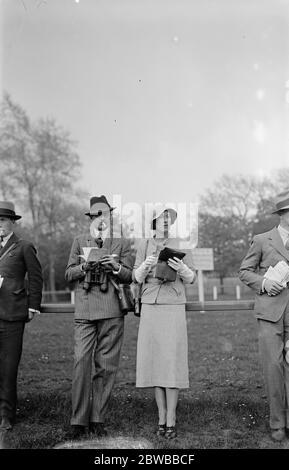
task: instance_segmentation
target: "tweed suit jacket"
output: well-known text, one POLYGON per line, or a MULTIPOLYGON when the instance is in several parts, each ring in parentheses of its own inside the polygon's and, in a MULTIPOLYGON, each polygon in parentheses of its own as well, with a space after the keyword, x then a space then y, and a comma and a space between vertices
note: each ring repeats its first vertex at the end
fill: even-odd
MULTIPOLYGON (((65 277, 68 282, 74 283, 75 293, 75 318, 93 320, 121 317, 124 316, 119 307, 119 301, 114 286, 108 281, 108 291, 104 293, 100 291, 99 286, 92 286, 88 293, 83 288, 85 274, 82 270, 80 265, 84 260, 79 256, 84 254, 83 247, 97 247, 97 244, 90 234, 84 234, 75 238, 73 242, 70 255, 65 274, 65 277)), ((110 254, 117 254, 121 269, 119 274, 115 276, 120 283, 130 284, 132 279, 132 271, 134 260, 131 249, 131 245, 129 240, 122 238, 117 238, 113 239, 107 238, 104 241, 103 248, 107 248, 110 254)))
MULTIPOLYGON (((141 295, 141 302, 145 304, 167 304, 171 305, 178 304, 186 304, 186 299, 185 288, 184 283, 178 273, 174 282, 163 282, 155 277, 156 268, 153 268, 148 274, 142 286, 141 295)), ((148 242, 146 239, 140 241, 137 251, 133 274, 134 280, 135 278, 134 274, 136 269, 141 265, 145 258, 153 253, 155 248, 154 240, 150 238, 148 242)), ((181 250, 186 253, 183 261, 190 269, 194 269, 192 254, 191 250, 183 249, 181 250)), ((178 249, 181 247, 178 239, 172 239, 167 242, 166 247, 178 249)))
POLYGON ((40 310, 43 283, 41 266, 36 254, 36 250, 31 242, 19 239, 14 233, 0 252, 0 273, 4 280, 0 289, 0 319, 10 321, 28 321, 28 308, 40 310), (24 281, 27 274, 27 282, 24 281))
POLYGON ((280 294, 273 296, 269 296, 266 292, 262 293, 262 284, 265 273, 270 266, 274 267, 280 260, 289 263, 289 251, 285 248, 281 237, 277 228, 275 226, 272 230, 255 236, 252 241, 250 248, 240 267, 239 276, 240 280, 253 289, 256 293, 254 310, 257 318, 273 322, 277 322, 281 317, 284 312, 289 301, 289 291, 288 287, 283 289, 280 294))

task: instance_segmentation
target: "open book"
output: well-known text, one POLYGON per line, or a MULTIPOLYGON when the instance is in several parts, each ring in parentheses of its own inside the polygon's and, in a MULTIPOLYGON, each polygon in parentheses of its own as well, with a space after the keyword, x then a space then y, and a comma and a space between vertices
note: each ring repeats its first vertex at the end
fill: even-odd
POLYGON ((289 281, 289 265, 284 261, 279 261, 274 267, 270 266, 264 276, 267 279, 279 282, 285 287, 286 287, 286 285, 289 281))

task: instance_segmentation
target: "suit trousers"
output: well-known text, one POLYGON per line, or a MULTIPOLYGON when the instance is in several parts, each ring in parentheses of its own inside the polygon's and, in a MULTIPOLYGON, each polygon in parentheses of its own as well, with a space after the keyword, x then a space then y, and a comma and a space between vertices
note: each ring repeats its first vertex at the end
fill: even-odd
POLYGON ((17 380, 18 368, 22 352, 23 336, 25 322, 21 321, 10 321, 0 320, 0 417, 6 416, 12 423, 15 421, 17 398, 17 380))
POLYGON ((95 320, 75 320, 74 329, 74 369, 72 387, 72 411, 71 424, 87 426, 91 422, 104 422, 109 400, 111 394, 119 364, 120 354, 123 339, 124 325, 124 317, 116 317, 114 318, 95 320))
POLYGON ((271 430, 285 427, 289 428, 289 365, 285 360, 285 354, 284 347, 289 337, 289 302, 285 311, 279 321, 273 322, 258 319, 258 328, 259 350, 263 367, 266 390, 269 402, 270 412, 270 418, 269 422, 271 430))

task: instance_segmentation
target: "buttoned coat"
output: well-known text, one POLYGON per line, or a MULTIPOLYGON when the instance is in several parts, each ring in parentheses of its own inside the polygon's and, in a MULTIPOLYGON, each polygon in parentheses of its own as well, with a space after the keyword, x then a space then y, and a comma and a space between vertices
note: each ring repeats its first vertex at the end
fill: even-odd
MULTIPOLYGON (((155 267, 148 274, 142 286, 141 295, 141 302, 147 304, 168 304, 172 305, 177 304, 186 304, 186 296, 184 283, 178 274, 176 276, 176 280, 172 282, 163 282, 155 277, 155 267)), ((134 272, 141 265, 145 258, 153 253, 155 248, 153 239, 145 240, 146 239, 140 241, 137 252, 134 268, 134 272)), ((186 252, 183 262, 191 269, 194 270, 193 260, 191 250, 184 249, 180 251, 186 252)), ((176 249, 180 248, 180 243, 178 239, 173 238, 168 240, 165 246, 169 248, 176 249)))
MULTIPOLYGON (((81 256, 84 255, 83 247, 97 247, 97 244, 90 234, 84 234, 75 238, 73 242, 70 255, 65 274, 65 277, 68 282, 74 283, 75 293, 75 319, 81 319, 94 320, 118 317, 124 316, 119 307, 119 300, 114 287, 111 282, 108 282, 108 291, 104 293, 100 291, 99 286, 92 286, 88 293, 83 287, 85 274, 80 267, 84 260, 81 256)), ((132 254, 130 240, 122 238, 108 238, 104 240, 103 248, 107 248, 110 254, 114 254, 118 255, 118 260, 121 265, 121 269, 119 274, 114 278, 121 283, 130 284, 134 259, 132 254)))
POLYGON ((247 254, 242 262, 239 273, 239 279, 255 291, 255 303, 254 310, 257 318, 273 322, 277 322, 282 316, 289 301, 289 288, 284 288, 277 296, 269 296, 266 292, 262 292, 262 284, 265 273, 271 265, 273 268, 280 260, 289 263, 289 251, 284 246, 284 244, 277 228, 275 226, 271 231, 256 235, 253 239, 247 254))
POLYGON ((13 233, 2 250, 0 250, 0 274, 4 279, 0 291, 0 319, 8 321, 26 321, 28 318, 28 307, 40 311, 43 283, 41 266, 37 257, 35 248, 31 242, 19 238, 13 233))

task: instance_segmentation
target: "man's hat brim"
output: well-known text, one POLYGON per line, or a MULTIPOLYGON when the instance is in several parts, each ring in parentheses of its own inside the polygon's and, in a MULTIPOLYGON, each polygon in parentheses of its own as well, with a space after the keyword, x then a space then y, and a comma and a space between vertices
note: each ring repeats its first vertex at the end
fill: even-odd
POLYGON ((277 210, 273 211, 272 214, 278 214, 283 211, 285 210, 289 210, 289 205, 282 207, 277 210))
MULTIPOLYGON (((90 216, 99 216, 102 214, 92 212, 88 212, 86 213, 85 214, 85 215, 90 216)), ((116 207, 112 207, 108 206, 109 207, 107 213, 108 211, 111 212, 115 209, 116 209, 116 207)), ((105 211, 100 210, 99 212, 101 212, 101 213, 105 211)))
POLYGON ((0 210, 0 217, 4 217, 9 218, 14 220, 18 220, 22 218, 22 216, 14 214, 9 214, 6 212, 1 212, 0 210))

